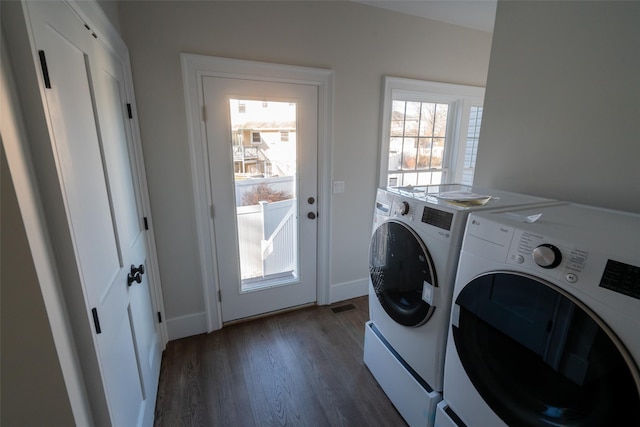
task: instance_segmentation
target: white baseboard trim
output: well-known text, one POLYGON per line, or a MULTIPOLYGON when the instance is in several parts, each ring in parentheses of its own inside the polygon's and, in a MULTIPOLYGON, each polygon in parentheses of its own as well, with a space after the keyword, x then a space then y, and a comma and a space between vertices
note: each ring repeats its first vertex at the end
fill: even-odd
POLYGON ((330 290, 330 304, 336 302, 367 295, 369 286, 369 278, 358 279, 353 281, 331 285, 330 290))
MULTIPOLYGON (((167 318, 166 325, 168 340, 170 341, 207 332, 206 312, 201 312, 168 319, 167 318)), ((329 304, 366 295, 368 293, 369 279, 364 278, 357 280, 335 284, 330 287, 330 297, 329 304)))
POLYGON ((167 333, 169 341, 208 332, 207 331, 206 312, 201 312, 169 319, 166 322, 167 333))

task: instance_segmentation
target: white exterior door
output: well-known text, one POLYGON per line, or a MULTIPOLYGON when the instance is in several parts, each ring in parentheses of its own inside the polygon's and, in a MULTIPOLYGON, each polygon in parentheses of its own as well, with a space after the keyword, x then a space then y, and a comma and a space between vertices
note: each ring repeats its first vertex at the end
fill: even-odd
POLYGON ((44 91, 56 164, 87 310, 87 322, 92 322, 95 333, 93 337, 112 426, 152 426, 159 371, 161 351, 151 301, 148 276, 141 271, 147 263, 147 252, 132 142, 132 128, 128 118, 123 63, 91 34, 68 6, 59 2, 35 2, 28 5, 35 44, 43 65, 44 91))
POLYGON ((239 319, 314 302, 316 302, 317 210, 318 90, 316 86, 219 77, 203 77, 203 93, 207 147, 208 151, 215 243, 223 322, 239 319))

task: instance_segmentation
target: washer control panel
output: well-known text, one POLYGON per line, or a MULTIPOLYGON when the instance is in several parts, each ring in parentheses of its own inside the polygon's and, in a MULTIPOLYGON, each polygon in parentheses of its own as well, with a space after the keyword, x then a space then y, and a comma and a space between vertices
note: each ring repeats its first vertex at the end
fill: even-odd
POLYGON ((419 229, 438 239, 445 241, 450 241, 452 234, 451 230, 454 228, 454 213, 441 208, 431 206, 427 203, 406 197, 396 196, 393 201, 390 211, 390 216, 397 220, 410 224, 415 229, 419 229))
POLYGON ((408 202, 406 201, 402 201, 402 202, 398 204, 398 206, 397 213, 400 215, 404 215, 402 216, 409 214, 410 210, 410 206, 408 202))

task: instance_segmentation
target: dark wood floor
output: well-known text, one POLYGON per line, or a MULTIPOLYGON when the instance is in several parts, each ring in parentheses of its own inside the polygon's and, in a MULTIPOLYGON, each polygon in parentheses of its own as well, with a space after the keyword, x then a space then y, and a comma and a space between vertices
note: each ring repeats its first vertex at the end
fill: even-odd
POLYGON ((170 342, 163 355, 154 426, 407 426, 363 363, 364 324, 368 318, 367 297, 362 297, 328 306, 312 307, 225 327, 210 334, 196 336, 170 342), (354 308, 339 311, 351 304, 354 308))

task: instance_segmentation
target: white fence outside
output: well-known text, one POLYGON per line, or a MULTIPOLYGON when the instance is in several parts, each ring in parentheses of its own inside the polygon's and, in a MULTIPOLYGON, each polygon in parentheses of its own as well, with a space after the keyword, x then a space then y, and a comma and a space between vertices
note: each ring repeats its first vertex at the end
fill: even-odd
POLYGON ((296 221, 297 215, 295 198, 271 203, 263 202, 258 205, 237 207, 238 234, 240 255, 241 273, 242 280, 260 278, 294 272, 296 265, 297 232, 296 221))

